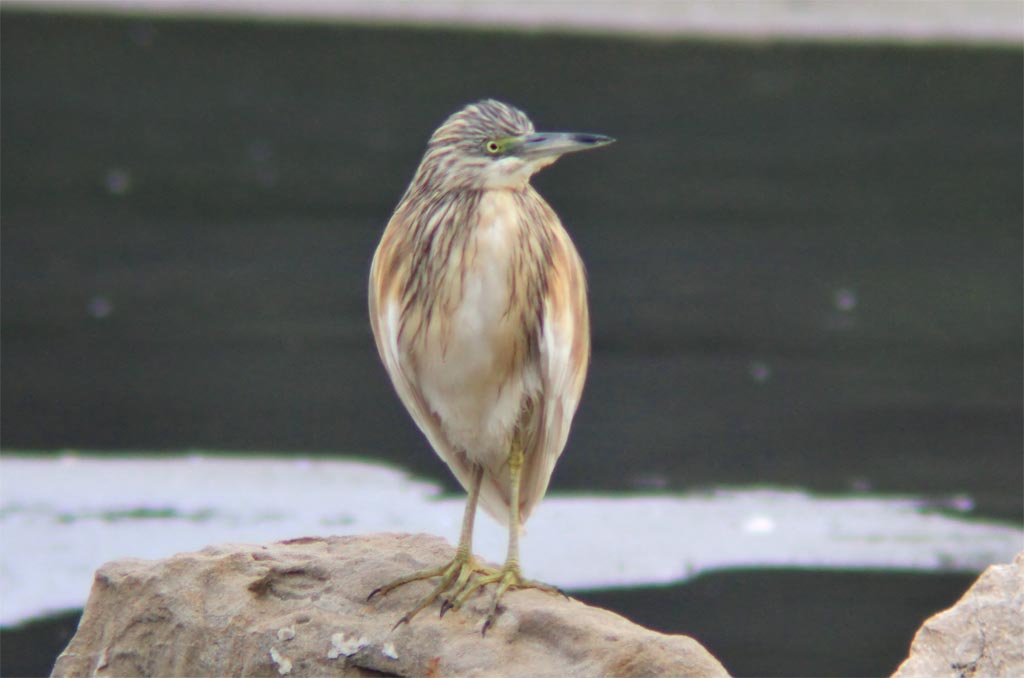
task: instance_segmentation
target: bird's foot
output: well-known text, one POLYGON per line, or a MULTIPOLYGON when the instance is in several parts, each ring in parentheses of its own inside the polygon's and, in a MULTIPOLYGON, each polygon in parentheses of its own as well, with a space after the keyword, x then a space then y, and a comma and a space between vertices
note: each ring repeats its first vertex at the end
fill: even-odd
POLYGON ((486 635, 487 630, 492 626, 498 614, 500 600, 508 590, 513 589, 535 588, 550 593, 568 597, 561 589, 541 582, 525 579, 516 563, 506 563, 501 569, 488 566, 478 566, 476 571, 479 576, 470 583, 464 584, 457 591, 455 596, 446 600, 442 606, 442 615, 448 610, 458 610, 466 600, 478 590, 490 584, 496 584, 491 604, 482 629, 482 635, 486 635))
POLYGON ((442 602, 441 615, 454 607, 449 601, 459 596, 466 588, 474 574, 489 575, 495 568, 478 563, 470 553, 457 552, 456 556, 449 562, 438 567, 418 571, 400 578, 376 589, 369 594, 367 601, 378 595, 382 596, 408 583, 439 577, 440 580, 431 593, 423 598, 395 624, 394 628, 411 621, 413 617, 447 592, 449 593, 442 602))
POLYGON ((490 607, 482 629, 483 636, 493 624, 498 615, 501 598, 510 589, 533 588, 567 597, 561 589, 544 583, 525 579, 522 575, 517 564, 507 564, 500 568, 480 563, 471 554, 457 554, 451 561, 438 567, 422 570, 400 578, 372 591, 367 600, 379 595, 383 596, 404 585, 416 581, 440 577, 440 581, 430 593, 422 599, 396 623, 393 629, 411 621, 416 615, 441 597, 440 616, 452 610, 457 610, 474 594, 487 585, 496 584, 490 607))

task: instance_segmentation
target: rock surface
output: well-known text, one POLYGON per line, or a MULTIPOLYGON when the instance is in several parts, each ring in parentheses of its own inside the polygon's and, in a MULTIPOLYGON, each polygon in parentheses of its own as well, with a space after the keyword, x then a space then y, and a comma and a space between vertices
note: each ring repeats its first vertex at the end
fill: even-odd
POLYGON ((452 676, 619 676, 631 678, 666 676, 682 678, 728 675, 720 663, 692 638, 649 631, 613 613, 534 590, 513 591, 503 599, 503 610, 484 638, 479 633, 490 596, 477 595, 460 610, 438 618, 439 602, 424 610, 411 623, 392 630, 395 623, 434 584, 418 581, 367 604, 366 597, 374 588, 417 569, 437 565, 453 556, 453 548, 439 538, 422 535, 376 535, 301 539, 265 545, 222 545, 157 561, 127 559, 108 563, 99 569, 77 633, 55 664, 52 676, 452 676))
POLYGON ((960 600, 951 608, 935 615, 926 621, 913 640, 909 656, 896 671, 893 678, 966 678, 988 676, 1024 676, 1024 551, 1016 556, 1012 564, 990 566, 960 600))

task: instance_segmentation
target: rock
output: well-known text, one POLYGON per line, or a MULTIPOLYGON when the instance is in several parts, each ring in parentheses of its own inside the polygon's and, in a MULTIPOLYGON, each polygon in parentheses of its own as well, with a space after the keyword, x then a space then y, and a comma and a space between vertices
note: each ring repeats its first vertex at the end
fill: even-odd
POLYGON ((480 631, 490 596, 478 594, 460 610, 438 617, 439 602, 393 631, 394 624, 434 584, 417 581, 367 604, 366 597, 373 589, 411 571, 438 564, 452 557, 455 550, 441 539, 424 535, 377 535, 299 539, 266 545, 222 545, 157 561, 123 559, 100 567, 77 633, 57 661, 52 676, 353 676, 539 676, 706 677, 727 675, 722 665, 692 638, 649 631, 613 613, 536 590, 511 591, 502 601, 503 610, 484 638, 480 631))
POLYGON ((935 615, 926 621, 913 640, 909 656, 896 671, 893 678, 963 678, 997 676, 1024 676, 1024 551, 1009 565, 995 565, 988 567, 962 598, 951 608, 935 615))

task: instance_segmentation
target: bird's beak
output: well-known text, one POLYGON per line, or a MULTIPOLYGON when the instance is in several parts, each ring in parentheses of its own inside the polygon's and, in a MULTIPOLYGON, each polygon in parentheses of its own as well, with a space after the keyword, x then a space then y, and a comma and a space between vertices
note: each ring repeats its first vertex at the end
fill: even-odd
POLYGON ((584 133, 560 132, 539 132, 525 135, 519 138, 514 153, 525 160, 553 159, 564 154, 601 147, 613 143, 615 139, 603 135, 584 133))

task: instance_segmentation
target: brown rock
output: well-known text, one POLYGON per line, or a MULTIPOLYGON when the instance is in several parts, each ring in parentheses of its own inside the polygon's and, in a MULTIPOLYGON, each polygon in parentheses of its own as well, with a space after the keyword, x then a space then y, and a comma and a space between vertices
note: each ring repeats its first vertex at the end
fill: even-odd
POLYGON ((438 602, 392 632, 393 625, 433 584, 417 581, 368 604, 365 597, 375 588, 413 570, 439 564, 455 552, 440 538, 423 535, 376 535, 301 539, 266 545, 222 545, 157 561, 124 559, 100 567, 76 636, 56 662, 52 676, 365 676, 547 676, 698 677, 727 675, 722 665, 692 638, 649 631, 613 613, 535 590, 513 591, 502 600, 504 609, 485 638, 479 633, 490 596, 477 595, 460 610, 438 618, 438 602))
POLYGON ((989 566, 960 600, 951 608, 935 615, 926 621, 913 640, 909 656, 896 671, 893 678, 954 678, 1024 676, 1024 551, 1016 556, 1012 564, 989 566))

